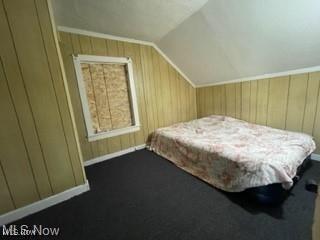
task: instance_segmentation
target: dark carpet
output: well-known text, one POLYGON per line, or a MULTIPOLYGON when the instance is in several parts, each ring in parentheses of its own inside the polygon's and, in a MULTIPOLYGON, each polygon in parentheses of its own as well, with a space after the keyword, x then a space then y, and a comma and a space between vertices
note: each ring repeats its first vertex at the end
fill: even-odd
POLYGON ((174 240, 178 239, 221 240, 237 239, 244 240, 271 240, 310 240, 316 194, 305 190, 304 185, 306 179, 313 178, 318 181, 320 180, 320 163, 313 161, 284 203, 277 207, 263 206, 252 201, 245 195, 237 193, 231 194, 220 191, 181 170, 166 160, 145 149, 107 161, 86 168, 87 176, 90 183, 91 191, 16 222, 15 224, 41 224, 47 227, 60 227, 60 234, 59 239, 84 239, 88 240, 99 239, 135 239, 139 240, 148 239, 167 239, 174 240))

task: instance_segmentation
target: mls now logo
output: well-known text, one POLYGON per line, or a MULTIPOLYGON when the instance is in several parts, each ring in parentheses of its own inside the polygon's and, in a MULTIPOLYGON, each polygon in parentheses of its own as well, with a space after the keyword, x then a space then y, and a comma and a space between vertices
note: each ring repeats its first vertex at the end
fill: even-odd
POLYGON ((16 225, 9 225, 8 229, 4 224, 2 227, 2 235, 7 236, 18 236, 20 232, 19 231, 16 225))
POLYGON ((59 233, 60 229, 58 228, 43 227, 42 225, 31 225, 33 226, 23 225, 20 226, 16 225, 11 225, 7 226, 3 225, 2 228, 2 235, 5 236, 57 236, 59 233))

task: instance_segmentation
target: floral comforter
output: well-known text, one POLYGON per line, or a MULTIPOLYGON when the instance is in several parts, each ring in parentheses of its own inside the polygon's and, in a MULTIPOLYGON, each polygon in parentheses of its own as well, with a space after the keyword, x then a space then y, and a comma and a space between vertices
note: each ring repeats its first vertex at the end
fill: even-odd
POLYGON ((309 155, 315 150, 315 144, 311 136, 301 133, 291 132, 253 124, 240 120, 229 117, 213 115, 204 118, 174 125, 156 130, 151 140, 149 149, 169 160, 184 170, 216 187, 226 191, 235 192, 239 192, 248 188, 262 186, 274 183, 281 183, 285 189, 289 189, 293 184, 292 179, 295 175, 298 167, 304 160, 309 155))

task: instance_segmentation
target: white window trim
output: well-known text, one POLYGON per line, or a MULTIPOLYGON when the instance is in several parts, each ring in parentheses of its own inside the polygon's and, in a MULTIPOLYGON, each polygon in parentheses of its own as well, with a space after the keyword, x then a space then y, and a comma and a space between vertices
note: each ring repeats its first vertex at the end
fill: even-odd
POLYGON ((85 121, 87 132, 88 141, 90 142, 105 138, 111 137, 134 132, 140 130, 140 124, 136 93, 135 89, 135 85, 133 75, 132 61, 130 58, 122 57, 92 56, 94 55, 73 55, 73 59, 77 78, 80 95, 85 121), (98 63, 111 64, 115 63, 122 64, 126 65, 128 73, 129 83, 129 94, 133 115, 133 119, 134 123, 132 126, 113 130, 108 131, 99 133, 95 133, 93 128, 89 106, 86 91, 81 68, 81 63, 98 63))

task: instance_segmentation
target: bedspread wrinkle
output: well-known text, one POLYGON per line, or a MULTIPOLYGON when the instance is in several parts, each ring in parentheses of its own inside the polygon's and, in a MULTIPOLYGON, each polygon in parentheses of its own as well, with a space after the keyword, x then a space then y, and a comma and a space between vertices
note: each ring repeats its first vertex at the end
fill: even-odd
POLYGON ((293 185, 292 179, 295 175, 298 167, 304 160, 309 155, 315 150, 315 144, 311 136, 306 134, 276 129, 269 127, 253 124, 230 117, 214 115, 188 122, 178 123, 168 127, 157 129, 154 133, 150 144, 149 149, 162 156, 184 170, 216 187, 226 191, 235 192, 239 192, 248 188, 268 185, 274 183, 282 183, 282 186, 287 189, 293 185))

